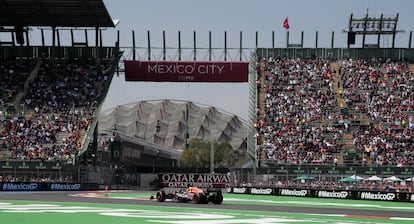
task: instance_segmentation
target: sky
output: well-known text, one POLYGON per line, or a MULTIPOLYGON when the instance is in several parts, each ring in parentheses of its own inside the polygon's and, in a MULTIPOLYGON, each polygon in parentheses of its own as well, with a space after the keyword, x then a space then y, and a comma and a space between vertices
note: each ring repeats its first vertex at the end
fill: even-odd
MULTIPOLYGON (((331 47, 331 34, 335 32, 334 47, 346 47, 347 34, 342 32, 348 25, 351 13, 356 18, 365 16, 368 8, 368 15, 378 17, 382 14, 386 17, 393 17, 399 14, 398 30, 405 31, 397 34, 396 47, 408 47, 409 34, 414 28, 414 1, 410 0, 291 0, 287 1, 275 0, 211 0, 205 1, 191 0, 103 0, 112 19, 121 21, 116 27, 103 31, 103 41, 105 46, 114 46, 118 30, 120 35, 120 45, 124 52, 123 59, 132 60, 132 31, 135 32, 136 44, 138 48, 137 59, 145 60, 148 56, 145 49, 147 45, 147 31, 150 31, 151 46, 155 48, 161 48, 163 44, 163 31, 165 31, 167 50, 168 60, 177 60, 178 32, 181 31, 181 44, 183 48, 190 48, 184 54, 190 58, 193 45, 193 31, 197 34, 197 47, 208 48, 208 36, 211 31, 213 48, 224 48, 224 32, 227 32, 227 44, 230 60, 238 60, 239 54, 237 49, 240 45, 240 31, 242 35, 243 55, 243 60, 248 60, 250 51, 254 49, 256 33, 258 33, 258 47, 272 47, 272 32, 275 31, 275 47, 286 47, 286 31, 282 26, 284 19, 288 18, 290 27, 289 32, 289 43, 300 43, 301 33, 304 32, 304 47, 315 47, 315 37, 318 30, 318 48, 331 47)), ((120 105, 146 100, 153 100, 164 99, 192 101, 196 103, 212 106, 246 120, 248 119, 249 88, 248 83, 194 83, 126 82, 122 73, 115 76, 103 106, 104 110, 120 105)), ((151 56, 152 60, 162 60, 161 51, 154 49, 151 56)), ((213 60, 223 60, 223 52, 215 49, 213 60)), ((198 60, 207 60, 206 51, 200 50, 196 55, 198 60)), ((391 46, 391 37, 385 37, 382 41, 383 46, 391 46)), ((367 43, 376 43, 376 38, 367 39, 367 43)), ((69 41, 70 35, 66 35, 61 42, 69 41)), ((357 36, 357 46, 360 41, 357 36)))

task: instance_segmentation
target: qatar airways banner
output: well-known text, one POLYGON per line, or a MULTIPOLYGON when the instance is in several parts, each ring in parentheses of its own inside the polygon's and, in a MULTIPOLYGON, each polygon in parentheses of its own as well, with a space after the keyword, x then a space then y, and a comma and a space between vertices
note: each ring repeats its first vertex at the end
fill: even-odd
POLYGON ((231 62, 189 61, 133 61, 127 60, 124 61, 125 71, 125 77, 126 81, 144 81, 167 82, 248 82, 248 62, 231 62))
POLYGON ((230 180, 230 176, 226 174, 213 174, 205 173, 201 174, 193 173, 168 173, 164 174, 159 174, 159 179, 161 182, 163 187, 174 188, 185 188, 191 186, 202 188, 224 188, 228 187, 230 180))

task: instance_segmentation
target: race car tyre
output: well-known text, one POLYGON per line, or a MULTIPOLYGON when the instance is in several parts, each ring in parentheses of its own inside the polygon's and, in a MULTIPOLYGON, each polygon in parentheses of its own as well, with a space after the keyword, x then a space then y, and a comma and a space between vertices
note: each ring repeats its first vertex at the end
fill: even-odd
POLYGON ((222 196, 221 192, 216 192, 218 193, 213 194, 211 197, 210 201, 214 204, 221 204, 223 201, 223 194, 222 196))
POLYGON ((193 197, 192 203, 193 202, 195 204, 200 204, 201 203, 201 199, 200 194, 196 193, 195 193, 193 197))
POLYGON ((156 198, 158 202, 164 202, 166 198, 166 196, 165 191, 159 191, 158 193, 157 191, 156 198))
POLYGON ((194 194, 192 202, 195 204, 207 204, 208 202, 207 196, 203 193, 198 193, 194 194))
POLYGON ((209 200, 208 202, 208 196, 206 194, 202 193, 200 194, 201 200, 200 204, 201 203, 204 204, 208 204, 209 200))

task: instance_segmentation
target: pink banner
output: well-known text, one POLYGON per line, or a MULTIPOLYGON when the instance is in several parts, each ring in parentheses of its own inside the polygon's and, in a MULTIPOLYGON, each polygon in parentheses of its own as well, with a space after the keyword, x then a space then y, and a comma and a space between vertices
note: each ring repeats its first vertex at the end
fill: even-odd
POLYGON ((182 61, 129 61, 124 61, 125 71, 125 81, 144 81, 167 82, 248 82, 248 62, 218 62, 182 61))

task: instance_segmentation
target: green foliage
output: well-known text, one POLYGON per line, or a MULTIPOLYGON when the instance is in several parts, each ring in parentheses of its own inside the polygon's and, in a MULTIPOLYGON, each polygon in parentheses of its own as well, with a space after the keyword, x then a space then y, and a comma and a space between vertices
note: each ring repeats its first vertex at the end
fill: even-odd
MULTIPOLYGON (((210 167, 211 147, 212 143, 194 139, 189 140, 189 148, 184 150, 179 161, 180 167, 189 167, 208 168, 210 167)), ((236 166, 236 164, 240 164, 240 160, 245 161, 245 156, 233 150, 229 143, 215 143, 214 146, 214 168, 231 168, 236 166)))

